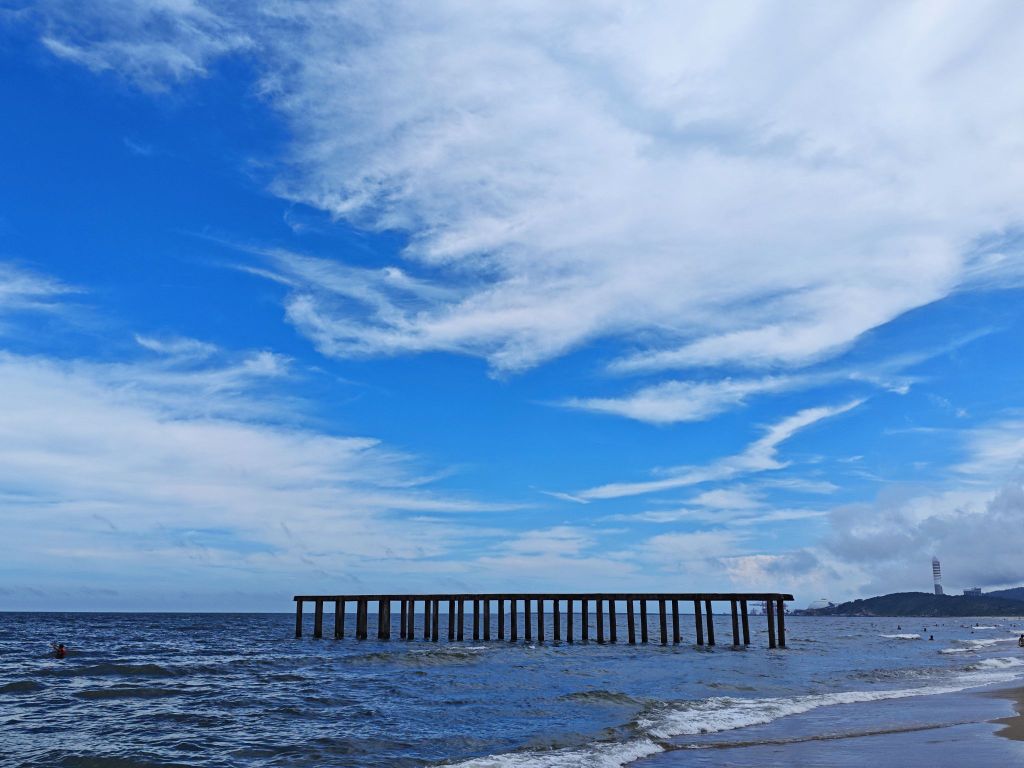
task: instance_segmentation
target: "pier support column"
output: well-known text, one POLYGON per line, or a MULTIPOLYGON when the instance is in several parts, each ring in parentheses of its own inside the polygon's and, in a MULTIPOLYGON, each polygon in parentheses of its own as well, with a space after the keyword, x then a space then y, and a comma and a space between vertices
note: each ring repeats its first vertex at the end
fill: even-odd
POLYGON ((323 600, 316 600, 315 603, 314 628, 314 638, 318 639, 322 638, 323 634, 322 626, 323 624, 323 600))
POLYGON ((769 641, 769 648, 773 649, 777 647, 776 638, 776 632, 774 612, 774 601, 770 599, 765 602, 768 627, 769 641))
POLYGON ((679 612, 679 601, 674 599, 672 602, 673 636, 673 643, 676 645, 680 644, 681 640, 681 632, 679 612))
POLYGON ((377 638, 381 640, 388 639, 388 632, 386 616, 386 600, 378 600, 378 609, 377 613, 378 617, 377 622, 378 626, 377 631, 377 638))
POLYGON ((615 601, 613 598, 608 600, 609 637, 609 641, 612 643, 617 643, 617 622, 615 601))
POLYGON ((734 648, 738 647, 740 643, 738 617, 737 604, 737 600, 730 600, 732 628, 732 643, 734 648))
POLYGON ((648 625, 647 602, 644 598, 639 601, 640 607, 641 631, 641 643, 645 644, 648 643, 648 625))
POLYGON ((602 645, 605 642, 604 627, 604 604, 602 599, 598 598, 596 601, 597 631, 597 642, 602 645))
POLYGON ((415 639, 415 600, 408 600, 408 615, 407 619, 408 623, 407 630, 407 640, 411 641, 415 639))
POLYGON ((659 617, 660 639, 661 645, 666 646, 668 643, 667 625, 666 610, 666 601, 663 599, 659 599, 659 617))
POLYGON ((740 600, 743 644, 745 646, 750 646, 749 618, 748 617, 748 606, 746 600, 740 600))
POLYGON ((368 604, 366 600, 362 599, 357 601, 357 640, 367 640, 367 622, 368 604))
POLYGON ((514 643, 518 641, 518 615, 517 600, 513 597, 510 601, 510 634, 509 641, 514 643))
POLYGON ((454 598, 450 598, 448 602, 447 627, 447 633, 449 642, 454 641, 455 637, 456 603, 454 598))
POLYGON ((498 600, 498 640, 505 640, 505 600, 500 598, 498 600))
POLYGON ((556 598, 553 601, 552 611, 553 631, 553 640, 557 643, 561 641, 561 626, 560 603, 560 599, 556 598))
POLYGON ((532 611, 530 598, 524 598, 523 602, 524 604, 524 638, 526 642, 532 642, 532 611))
POLYGON ((491 620, 490 603, 490 599, 483 599, 483 631, 484 635, 483 638, 486 642, 490 640, 490 626, 491 620))
POLYGON ((543 643, 545 638, 544 625, 544 597, 537 598, 537 643, 543 643))
POLYGON ((297 639, 302 637, 302 626, 303 604, 303 600, 296 600, 296 613, 295 636, 297 639))
POLYGON ((695 617, 695 625, 696 643, 699 647, 704 645, 704 641, 703 622, 700 601, 695 599, 693 602, 695 617))
POLYGON ((460 642, 464 640, 464 625, 465 603, 466 602, 464 598, 458 598, 458 605, 457 638, 460 642))
POLYGON ((626 604, 627 618, 627 624, 628 644, 636 644, 634 605, 634 600, 627 600, 626 604))
POLYGON ((473 641, 479 641, 480 637, 480 599, 473 599, 473 641))
POLYGON ((705 610, 707 621, 707 637, 709 646, 715 646, 715 639, 713 619, 712 604, 711 600, 705 600, 705 610))
POLYGON ((335 599, 335 606, 334 639, 340 639, 344 637, 345 600, 335 599))
POLYGON ((431 638, 432 642, 438 642, 439 638, 439 627, 440 599, 433 599, 432 616, 432 629, 431 638))
POLYGON ((424 617, 423 640, 428 641, 430 640, 431 618, 431 601, 428 599, 424 599, 424 617))
POLYGON ((570 644, 574 644, 574 608, 572 599, 568 599, 566 602, 566 641, 570 644))
POLYGON ((776 607, 777 611, 778 633, 778 643, 779 647, 786 648, 785 631, 785 607, 783 598, 778 598, 776 607))
POLYGON ((584 598, 581 601, 581 642, 589 642, 589 603, 588 599, 584 598))
POLYGON ((407 600, 401 600, 400 613, 400 639, 405 640, 407 636, 407 617, 408 609, 407 600))

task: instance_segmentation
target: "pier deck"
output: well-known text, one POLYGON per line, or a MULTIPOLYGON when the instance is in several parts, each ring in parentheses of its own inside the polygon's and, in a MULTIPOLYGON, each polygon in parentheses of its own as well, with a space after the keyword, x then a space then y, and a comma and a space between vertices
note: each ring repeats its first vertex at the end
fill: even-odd
POLYGON ((377 639, 391 640, 393 612, 398 608, 398 639, 410 641, 421 635, 424 641, 438 642, 443 633, 451 643, 467 639, 467 602, 472 613, 471 639, 475 642, 495 640, 513 642, 590 642, 590 611, 594 607, 597 643, 618 643, 619 615, 615 609, 624 604, 628 644, 637 644, 636 619, 639 615, 641 645, 649 642, 648 624, 652 608, 659 628, 656 637, 661 645, 669 645, 669 623, 671 619, 671 644, 680 644, 691 636, 682 625, 680 604, 693 604, 693 644, 715 646, 714 603, 729 603, 733 647, 750 645, 749 603, 763 603, 768 624, 768 648, 785 647, 785 602, 794 600, 792 595, 777 593, 499 593, 459 594, 414 594, 296 595, 296 639, 303 636, 303 604, 314 603, 314 638, 323 638, 324 604, 334 604, 334 639, 345 638, 346 606, 355 606, 354 638, 367 640, 369 606, 377 603, 377 639), (446 608, 445 633, 440 632, 442 608, 446 608), (497 631, 492 639, 492 618, 496 618, 497 631), (574 616, 580 615, 578 631, 574 629, 574 616), (522 637, 519 626, 520 616, 523 620, 522 637), (546 616, 551 616, 550 625, 546 625, 546 616))

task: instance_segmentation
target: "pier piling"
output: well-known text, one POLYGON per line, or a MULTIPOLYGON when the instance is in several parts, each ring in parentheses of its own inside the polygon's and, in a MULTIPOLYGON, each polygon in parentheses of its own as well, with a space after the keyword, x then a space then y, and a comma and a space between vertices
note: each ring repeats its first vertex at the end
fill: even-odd
POLYGON ((715 645, 715 639, 713 618, 712 605, 711 600, 704 600, 705 608, 707 628, 707 643, 710 647, 715 645))
POLYGON ((661 645, 665 646, 668 642, 666 611, 666 601, 662 599, 658 601, 659 605, 659 617, 660 639, 661 645))
POLYGON ((750 646, 750 638, 748 612, 747 600, 740 600, 741 616, 742 626, 743 646, 750 646))
POLYGON ((673 633, 673 644, 678 645, 681 641, 681 633, 679 611, 679 600, 672 600, 673 633))
POLYGON ((732 640, 733 647, 738 647, 740 642, 739 637, 738 615, 737 608, 737 601, 733 600, 730 602, 732 629, 732 640))
POLYGON ((778 627, 778 646, 782 648, 786 648, 785 631, 785 613, 784 602, 780 597, 776 601, 776 612, 778 627))
POLYGON ((322 630, 323 618, 323 600, 316 600, 315 603, 314 626, 314 638, 322 638, 323 634, 322 630))
POLYGON ((679 605, 680 600, 693 602, 696 645, 715 646, 714 603, 729 603, 733 648, 750 645, 748 602, 752 600, 764 604, 769 648, 786 648, 785 605, 793 596, 779 593, 683 594, 648 593, 632 594, 591 593, 575 595, 568 594, 328 595, 295 595, 295 637, 303 636, 303 613, 306 602, 314 605, 313 638, 323 639, 324 604, 332 601, 334 609, 333 638, 345 638, 345 612, 347 603, 355 604, 355 639, 367 640, 370 601, 377 603, 376 638, 385 641, 392 639, 393 609, 399 616, 398 638, 408 641, 416 639, 416 603, 423 604, 423 640, 437 643, 441 638, 440 616, 442 602, 447 602, 447 641, 452 642, 465 640, 465 602, 471 599, 473 612, 473 641, 492 641, 492 604, 497 603, 497 640, 519 642, 519 606, 522 602, 525 641, 544 643, 547 636, 556 643, 574 643, 577 639, 575 629, 575 607, 578 599, 581 621, 578 640, 588 642, 590 638, 590 603, 594 602, 596 614, 596 639, 598 643, 618 643, 618 602, 625 608, 628 644, 649 643, 647 602, 657 601, 658 639, 661 645, 669 645, 668 612, 671 607, 672 632, 671 643, 680 644, 682 636, 679 605), (550 601, 552 629, 548 636, 545 627, 546 601, 550 601), (506 639, 506 602, 508 606, 508 635, 506 639), (638 608, 640 615, 639 638, 636 623, 638 608))

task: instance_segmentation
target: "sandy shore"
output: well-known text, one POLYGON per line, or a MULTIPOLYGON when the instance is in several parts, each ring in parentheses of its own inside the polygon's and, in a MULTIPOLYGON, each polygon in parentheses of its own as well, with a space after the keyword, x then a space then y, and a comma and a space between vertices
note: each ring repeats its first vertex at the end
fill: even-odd
POLYGON ((992 692, 991 696, 1010 700, 1014 702, 1017 715, 992 721, 1005 727, 996 732, 998 736, 1020 741, 1024 741, 1024 687, 992 692))

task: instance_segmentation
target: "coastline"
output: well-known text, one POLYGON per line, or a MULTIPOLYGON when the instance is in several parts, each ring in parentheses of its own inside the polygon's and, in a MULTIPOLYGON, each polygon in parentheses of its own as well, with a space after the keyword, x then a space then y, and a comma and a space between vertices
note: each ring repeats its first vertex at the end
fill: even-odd
POLYGON ((987 696, 1013 701, 1016 713, 1009 717, 997 719, 991 722, 1002 726, 994 735, 1017 741, 1024 741, 1024 687, 1018 687, 989 692, 987 696))

